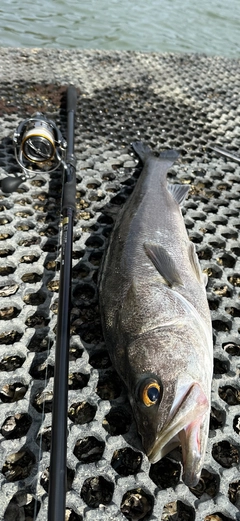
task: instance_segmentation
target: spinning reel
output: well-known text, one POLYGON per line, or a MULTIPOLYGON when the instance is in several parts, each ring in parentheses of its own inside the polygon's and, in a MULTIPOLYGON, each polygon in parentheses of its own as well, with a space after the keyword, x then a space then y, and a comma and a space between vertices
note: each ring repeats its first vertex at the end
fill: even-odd
POLYGON ((67 144, 61 133, 53 121, 49 120, 42 113, 38 112, 36 114, 20 123, 13 136, 13 142, 16 160, 20 166, 23 172, 23 176, 8 176, 1 181, 1 187, 3 192, 10 193, 16 190, 22 182, 29 178, 33 177, 44 170, 49 173, 57 169, 61 164, 65 165, 65 160, 67 144))

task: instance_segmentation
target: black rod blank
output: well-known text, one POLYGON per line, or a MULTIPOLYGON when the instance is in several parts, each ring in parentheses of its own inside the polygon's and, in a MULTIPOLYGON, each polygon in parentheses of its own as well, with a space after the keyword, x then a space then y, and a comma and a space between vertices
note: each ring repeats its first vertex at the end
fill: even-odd
POLYGON ((74 128, 77 100, 77 96, 76 89, 71 85, 67 91, 67 150, 66 165, 64 173, 62 204, 63 227, 62 232, 62 246, 60 270, 59 302, 58 307, 54 381, 51 448, 50 463, 49 493, 48 512, 48 521, 65 521, 66 493, 67 476, 66 471, 67 443, 67 424, 68 390, 69 352, 70 324, 71 284, 72 258, 73 226, 75 207, 76 183, 76 163, 74 155, 74 128))

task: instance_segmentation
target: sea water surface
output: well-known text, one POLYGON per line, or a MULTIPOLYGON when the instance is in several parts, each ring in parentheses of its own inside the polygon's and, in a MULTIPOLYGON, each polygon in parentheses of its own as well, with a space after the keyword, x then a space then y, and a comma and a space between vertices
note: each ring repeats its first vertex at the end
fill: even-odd
POLYGON ((29 47, 110 49, 166 52, 196 52, 226 56, 238 58, 240 54, 240 0, 81 0, 0 0, 0 47, 29 47))

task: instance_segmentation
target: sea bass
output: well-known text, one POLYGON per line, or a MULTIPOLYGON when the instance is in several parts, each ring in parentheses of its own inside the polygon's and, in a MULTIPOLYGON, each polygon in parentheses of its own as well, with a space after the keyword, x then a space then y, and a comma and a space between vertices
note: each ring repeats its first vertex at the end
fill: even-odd
POLYGON ((211 383, 213 367, 212 327, 205 287, 208 278, 202 273, 194 245, 188 237, 180 207, 186 196, 190 186, 167 183, 167 172, 179 155, 175 150, 168 150, 155 157, 148 146, 140 142, 134 142, 133 148, 142 161, 144 166, 135 188, 117 219, 102 268, 99 290, 100 305, 104 336, 114 366, 127 386, 130 400, 145 452, 153 464, 178 445, 182 446, 183 469, 183 481, 192 488, 198 482, 203 464, 209 428, 211 383))

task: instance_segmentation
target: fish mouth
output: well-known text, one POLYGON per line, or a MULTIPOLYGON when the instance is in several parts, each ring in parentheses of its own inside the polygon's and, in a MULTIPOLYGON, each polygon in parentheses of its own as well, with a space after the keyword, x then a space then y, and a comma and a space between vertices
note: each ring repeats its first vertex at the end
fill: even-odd
POLYGON ((181 400, 175 399, 171 409, 167 423, 157 435, 156 439, 153 445, 149 450, 147 455, 151 463, 155 463, 176 447, 181 444, 182 448, 183 462, 183 480, 186 485, 190 487, 195 487, 199 480, 205 452, 208 433, 209 414, 205 414, 209 412, 209 403, 199 384, 193 383, 181 400))

